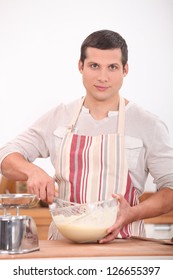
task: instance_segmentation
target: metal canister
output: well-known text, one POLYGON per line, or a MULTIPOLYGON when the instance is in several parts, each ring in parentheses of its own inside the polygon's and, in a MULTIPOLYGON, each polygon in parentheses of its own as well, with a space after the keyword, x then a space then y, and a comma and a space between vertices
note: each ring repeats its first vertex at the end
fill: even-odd
POLYGON ((34 220, 29 216, 15 216, 7 215, 5 216, 0 216, 0 253, 16 254, 21 253, 25 253, 34 251, 39 250, 38 241, 37 229, 34 220))

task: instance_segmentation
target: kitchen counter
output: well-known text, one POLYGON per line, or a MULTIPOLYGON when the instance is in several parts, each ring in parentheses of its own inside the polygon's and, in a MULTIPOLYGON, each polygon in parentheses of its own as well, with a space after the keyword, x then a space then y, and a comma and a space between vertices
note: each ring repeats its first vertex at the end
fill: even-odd
POLYGON ((173 245, 160 244, 155 242, 149 241, 145 241, 136 239, 121 240, 123 239, 118 239, 113 242, 105 244, 76 244, 66 240, 58 240, 54 241, 42 240, 39 241, 40 250, 31 253, 11 255, 3 254, 0 255, 0 259, 39 259, 50 258, 54 259, 59 258, 96 258, 94 259, 103 258, 112 258, 116 259, 121 258, 135 258, 139 259, 141 258, 145 259, 149 258, 156 259, 173 259, 173 245))

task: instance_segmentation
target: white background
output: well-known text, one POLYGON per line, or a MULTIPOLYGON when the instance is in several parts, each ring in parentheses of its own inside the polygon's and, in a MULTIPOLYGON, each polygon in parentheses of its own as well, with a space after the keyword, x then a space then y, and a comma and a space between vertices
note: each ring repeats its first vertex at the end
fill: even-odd
MULTIPOLYGON (((173 0, 70 0, 0 0, 0 147, 25 129, 41 115, 60 102, 67 102, 79 97, 85 93, 77 66, 80 53, 80 46, 82 42, 90 33, 99 29, 111 29, 118 32, 126 39, 129 50, 129 73, 125 80, 124 85, 121 91, 122 95, 135 102, 157 115, 167 124, 173 143, 173 112, 172 108, 173 104, 173 74, 172 70, 173 60, 173 0)), ((51 174, 53 170, 48 161, 39 161, 35 162, 42 166, 51 174)))

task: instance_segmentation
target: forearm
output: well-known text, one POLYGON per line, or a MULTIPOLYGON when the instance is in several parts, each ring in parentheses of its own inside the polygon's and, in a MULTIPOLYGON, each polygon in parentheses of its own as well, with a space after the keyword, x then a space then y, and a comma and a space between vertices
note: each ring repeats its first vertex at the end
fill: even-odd
POLYGON ((113 197, 118 199, 119 203, 119 209, 117 219, 114 225, 107 230, 107 236, 101 240, 100 239, 100 243, 104 243, 109 242, 116 238, 121 229, 125 226, 135 221, 144 219, 161 215, 170 211, 173 210, 173 190, 165 187, 165 188, 154 194, 150 197, 144 201, 135 206, 130 206, 129 204, 122 195, 117 194, 113 194, 113 197))
POLYGON ((132 207, 132 219, 133 221, 138 220, 154 217, 161 215, 170 211, 173 210, 173 190, 169 188, 166 187, 155 193, 151 196, 139 204, 139 205, 132 207))
POLYGON ((8 178, 14 180, 19 181, 27 181, 27 183, 28 191, 37 195, 37 197, 49 203, 52 203, 54 195, 55 195, 55 182, 53 178, 49 176, 46 172, 39 167, 27 161, 21 154, 17 153, 13 153, 9 155, 2 161, 2 165, 1 167, 3 175, 8 178))
POLYGON ((40 168, 38 167, 32 163, 28 162, 20 153, 14 152, 16 153, 9 154, 7 157, 6 156, 2 162, 1 166, 2 174, 9 179, 15 180, 18 181, 27 181, 31 173, 36 172, 37 168, 38 169, 40 168))

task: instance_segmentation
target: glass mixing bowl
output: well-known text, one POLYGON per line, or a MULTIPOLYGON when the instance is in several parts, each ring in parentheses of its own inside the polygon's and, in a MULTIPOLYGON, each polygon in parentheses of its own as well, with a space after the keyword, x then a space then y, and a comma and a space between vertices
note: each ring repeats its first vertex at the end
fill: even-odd
POLYGON ((107 235, 107 229, 115 223, 117 215, 118 204, 115 198, 107 200, 97 202, 89 203, 82 204, 74 203, 57 198, 55 198, 53 203, 49 207, 51 214, 52 218, 56 225, 59 232, 66 238, 74 242, 81 243, 96 242, 102 238, 107 235))

